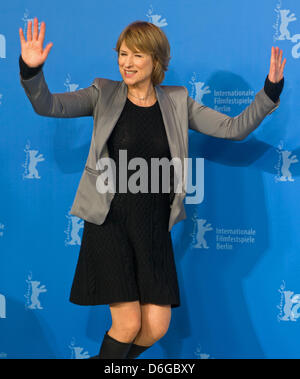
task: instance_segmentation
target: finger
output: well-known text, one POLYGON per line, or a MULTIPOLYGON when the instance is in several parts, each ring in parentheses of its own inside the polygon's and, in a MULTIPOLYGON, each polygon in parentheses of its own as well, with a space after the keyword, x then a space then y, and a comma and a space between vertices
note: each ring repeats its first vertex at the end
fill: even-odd
POLYGON ((283 53, 283 51, 278 48, 278 52, 277 57, 276 67, 277 71, 279 71, 281 66, 282 57, 283 53))
POLYGON ((19 28, 19 35, 20 37, 21 45, 22 47, 24 43, 25 44, 26 41, 24 36, 22 28, 19 28))
POLYGON ((27 41, 32 41, 32 21, 28 21, 27 30, 27 41))
POLYGON ((270 68, 272 69, 275 64, 275 50, 273 46, 272 45, 271 53, 270 64, 270 68))
POLYGON ((280 71, 282 62, 283 50, 279 50, 277 61, 277 66, 276 68, 279 73, 280 71))
POLYGON ((48 44, 45 48, 43 54, 43 59, 46 60, 51 49, 53 45, 52 41, 51 43, 48 44))
POLYGON ((279 49, 280 48, 276 47, 276 54, 275 63, 275 67, 276 71, 278 71, 279 65, 279 49))
POLYGON ((271 73, 275 74, 274 73, 276 70, 276 48, 274 47, 272 47, 272 51, 270 65, 270 73, 271 73))
POLYGON ((273 62, 274 66, 276 66, 277 60, 277 47, 274 47, 273 58, 273 62))
POLYGON ((278 68, 279 56, 279 47, 276 47, 276 51, 275 58, 276 70, 278 68))
POLYGON ((280 50, 279 53, 280 62, 281 64, 281 60, 283 55, 283 50, 280 50))
POLYGON ((37 40, 38 36, 38 20, 35 16, 33 26, 33 40, 37 40))
POLYGON ((286 62, 287 61, 285 57, 281 66, 280 73, 281 75, 281 79, 283 77, 283 73, 286 62))
POLYGON ((44 21, 42 21, 41 24, 40 31, 39 35, 38 40, 43 44, 45 36, 45 32, 46 26, 44 21))
POLYGON ((274 60, 276 57, 276 49, 277 51, 276 47, 273 47, 274 60))
POLYGON ((274 60, 275 56, 275 49, 272 45, 271 54, 271 64, 274 60))

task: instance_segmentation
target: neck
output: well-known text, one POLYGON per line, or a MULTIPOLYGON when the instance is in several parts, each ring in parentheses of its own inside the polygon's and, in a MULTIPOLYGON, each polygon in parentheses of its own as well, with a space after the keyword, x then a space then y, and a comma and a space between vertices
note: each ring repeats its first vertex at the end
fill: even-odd
POLYGON ((144 98, 146 102, 148 100, 151 98, 155 97, 155 90, 153 85, 151 81, 150 83, 142 84, 140 83, 132 85, 128 85, 128 95, 132 95, 132 96, 141 100, 141 101, 145 101, 143 100, 144 98))

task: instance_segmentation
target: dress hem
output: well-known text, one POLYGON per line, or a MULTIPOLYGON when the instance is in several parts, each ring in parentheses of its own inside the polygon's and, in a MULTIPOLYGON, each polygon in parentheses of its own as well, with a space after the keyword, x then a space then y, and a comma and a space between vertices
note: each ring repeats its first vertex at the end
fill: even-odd
MULTIPOLYGON (((111 301, 92 299, 85 298, 85 300, 79 299, 77 299, 70 297, 69 300, 72 303, 76 305, 85 306, 107 305, 117 302, 125 302, 140 301, 140 299, 139 298, 127 299, 124 300, 124 298, 111 301)), ((176 302, 170 302, 164 303, 153 301, 148 301, 142 301, 142 304, 146 304, 149 303, 159 305, 171 305, 171 308, 175 308, 180 306, 180 303, 176 302)))

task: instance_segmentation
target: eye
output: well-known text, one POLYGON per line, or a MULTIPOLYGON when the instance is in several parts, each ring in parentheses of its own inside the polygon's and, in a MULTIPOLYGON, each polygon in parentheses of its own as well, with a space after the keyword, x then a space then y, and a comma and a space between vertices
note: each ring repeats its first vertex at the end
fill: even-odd
MULTIPOLYGON (((121 56, 126 55, 128 54, 125 53, 120 53, 121 56)), ((135 55, 135 56, 140 57, 142 57, 142 55, 136 54, 135 55)))
MULTIPOLYGON (((142 58, 144 56, 140 54, 135 54, 136 57, 142 58)), ((128 54, 126 53, 120 53, 119 56, 125 56, 128 54)))

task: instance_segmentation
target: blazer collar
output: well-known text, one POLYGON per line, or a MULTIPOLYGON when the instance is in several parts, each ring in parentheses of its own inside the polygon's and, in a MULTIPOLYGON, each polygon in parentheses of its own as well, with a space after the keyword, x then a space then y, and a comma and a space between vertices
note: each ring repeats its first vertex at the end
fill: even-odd
MULTIPOLYGON (((128 88, 123 79, 117 87, 115 96, 107 105, 106 111, 102 118, 102 126, 97 130, 96 147, 97 145, 96 151, 101 152, 119 118, 124 107, 127 99, 128 88)), ((180 157, 182 154, 181 147, 178 135, 179 121, 175 116, 176 112, 174 104, 165 90, 159 85, 155 85, 154 87, 162 115, 170 150, 171 157, 180 157)), ((99 159, 100 154, 97 155, 99 159)))

